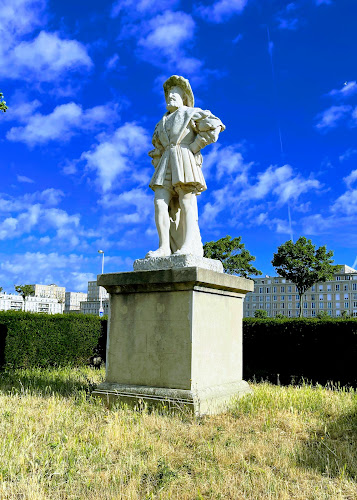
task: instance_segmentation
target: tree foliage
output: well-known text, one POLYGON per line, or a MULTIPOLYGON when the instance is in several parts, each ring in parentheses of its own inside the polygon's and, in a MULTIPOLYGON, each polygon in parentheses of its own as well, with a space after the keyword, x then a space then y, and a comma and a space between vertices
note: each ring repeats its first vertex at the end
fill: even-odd
POLYGON ((258 309, 254 311, 254 317, 257 318, 267 318, 268 316, 268 314, 266 310, 262 309, 258 309))
POLYGON ((324 282, 333 278, 334 273, 338 272, 340 266, 333 264, 333 251, 326 251, 326 246, 322 246, 316 249, 312 242, 304 237, 301 237, 294 243, 291 239, 278 247, 277 253, 274 253, 272 264, 279 275, 289 280, 295 284, 300 298, 300 318, 302 315, 302 298, 305 291, 318 282, 324 282))
POLYGON ((3 99, 3 93, 0 92, 0 111, 6 112, 6 111, 8 108, 8 106, 7 106, 5 101, 3 99))
POLYGON ((235 274, 246 278, 251 275, 262 275, 261 271, 252 266, 251 262, 255 262, 255 257, 251 255, 249 251, 245 247, 244 243, 241 242, 241 236, 232 239, 229 235, 216 241, 212 241, 204 243, 204 257, 219 260, 222 262, 225 272, 229 274, 235 274))
POLYGON ((22 296, 23 300, 26 301, 26 298, 29 296, 33 296, 35 292, 34 291, 32 286, 30 285, 15 285, 15 290, 18 294, 22 296))

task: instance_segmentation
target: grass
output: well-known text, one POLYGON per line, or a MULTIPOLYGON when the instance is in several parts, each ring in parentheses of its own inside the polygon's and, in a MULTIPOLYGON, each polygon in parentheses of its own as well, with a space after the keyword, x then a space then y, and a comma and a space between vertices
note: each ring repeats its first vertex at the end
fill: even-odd
POLYGON ((104 378, 104 371, 86 368, 75 368, 18 370, 1 373, 0 392, 0 499, 126 499, 178 499, 182 500, 221 499, 330 499, 357 499, 357 393, 352 390, 324 388, 317 386, 281 387, 263 383, 253 385, 254 393, 232 403, 229 411, 222 415, 198 418, 183 413, 176 415, 134 411, 122 406, 109 410, 91 396, 91 389, 104 378))

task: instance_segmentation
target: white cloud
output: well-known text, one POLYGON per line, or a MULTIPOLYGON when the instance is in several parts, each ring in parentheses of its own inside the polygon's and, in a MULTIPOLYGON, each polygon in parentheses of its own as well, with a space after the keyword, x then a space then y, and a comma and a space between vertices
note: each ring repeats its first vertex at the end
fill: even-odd
POLYGON ((192 16, 184 12, 176 11, 177 12, 167 11, 162 14, 156 16, 141 25, 140 34, 137 44, 139 57, 146 61, 150 61, 154 66, 163 67, 169 66, 174 71, 179 70, 187 74, 192 74, 198 71, 202 66, 202 62, 196 58, 186 56, 187 45, 193 41, 196 27, 195 21, 193 20, 192 16))
POLYGON ((216 179, 219 180, 223 177, 229 176, 234 178, 233 182, 236 184, 240 183, 244 183, 248 182, 247 173, 254 162, 246 163, 240 150, 242 145, 238 144, 222 147, 220 144, 216 143, 210 147, 209 153, 204 154, 203 167, 205 178, 208 178, 213 175, 212 169, 214 166, 216 179))
POLYGON ((351 114, 352 107, 348 105, 342 105, 338 106, 332 106, 321 113, 317 116, 318 122, 315 127, 319 130, 324 131, 331 129, 335 127, 343 120, 347 118, 351 114))
POLYGON ((0 240, 7 240, 20 237, 25 234, 29 234, 36 229, 42 232, 54 228, 57 232, 57 236, 61 239, 68 239, 72 246, 76 246, 79 240, 72 239, 75 235, 74 229, 78 229, 80 220, 80 215, 70 215, 63 210, 55 208, 45 208, 38 203, 27 208, 27 211, 21 213, 15 217, 11 216, 4 219, 0 222, 0 240), (71 234, 69 233, 70 228, 71 234))
POLYGON ((209 6, 205 5, 201 5, 197 6, 196 10, 199 15, 207 21, 215 23, 220 23, 224 22, 228 20, 233 16, 242 13, 247 4, 248 0, 218 0, 209 6))
POLYGON ((35 76, 37 80, 45 82, 57 80, 61 75, 70 71, 87 69, 91 68, 93 64, 89 56, 85 47, 79 42, 75 40, 61 39, 58 33, 49 33, 42 30, 34 40, 21 42, 9 53, 4 71, 7 77, 24 79, 32 81, 35 76))
POLYGON ((1 62, 0 71, 0 77, 25 80, 33 82, 35 78, 37 82, 57 82, 69 71, 88 71, 93 65, 85 46, 77 41, 61 37, 59 33, 42 31, 34 38, 30 37, 36 28, 44 26, 45 22, 44 12, 46 5, 46 0, 13 0, 1 6, 0 33, 1 38, 0 53, 1 62))
POLYGON ((116 52, 114 55, 107 60, 106 65, 107 69, 111 70, 115 69, 118 64, 120 59, 118 54, 116 52))
POLYGON ((0 213, 16 213, 25 210, 29 209, 33 204, 40 203, 45 206, 55 206, 59 204, 64 196, 64 193, 60 190, 52 188, 47 189, 42 191, 37 191, 33 193, 27 193, 24 195, 16 198, 5 194, 0 194, 0 213))
POLYGON ((26 176, 20 175, 15 176, 17 177, 17 181, 21 183, 34 183, 34 180, 26 176))
MULTIPOLYGON (((350 189, 347 191, 338 198, 332 206, 331 209, 332 212, 349 216, 350 215, 357 215, 357 189, 350 189)), ((355 176, 354 181, 357 179, 357 174, 355 176)))
POLYGON ((103 206, 104 209, 108 209, 111 215, 104 217, 103 221, 109 232, 111 232, 111 228, 115 228, 116 233, 118 226, 138 224, 143 224, 149 220, 154 220, 154 216, 153 193, 148 191, 148 189, 134 188, 134 189, 117 194, 112 194, 106 193, 100 201, 99 203, 103 206))
POLYGON ((292 202, 297 200, 301 194, 313 189, 318 189, 322 186, 319 181, 315 179, 306 179, 298 174, 296 175, 290 165, 285 165, 281 167, 270 166, 267 170, 257 175, 257 182, 250 186, 245 187, 244 192, 241 194, 242 200, 247 200, 262 199, 271 193, 276 195, 279 204, 283 204, 287 202, 292 202))
POLYGON ((127 123, 117 129, 112 136, 100 136, 100 143, 96 145, 89 151, 82 153, 81 160, 85 161, 88 168, 97 172, 98 181, 104 193, 112 188, 113 183, 125 173, 136 170, 138 168, 136 163, 141 156, 147 152, 150 144, 149 135, 145 129, 133 122, 134 123, 127 123))
POLYGON ((121 14, 134 18, 140 16, 147 14, 151 14, 152 15, 158 12, 162 12, 168 9, 175 8, 180 2, 180 0, 160 0, 160 3, 156 0, 118 0, 113 3, 111 13, 111 17, 115 18, 121 14))
POLYGON ((351 81, 349 82, 345 82, 341 89, 334 89, 329 92, 328 95, 334 97, 341 99, 347 98, 356 94, 357 92, 357 85, 356 81, 351 81))
POLYGON ((117 116, 117 110, 111 105, 105 105, 83 110, 81 106, 73 102, 60 105, 55 108, 52 113, 45 115, 40 113, 36 113, 28 117, 28 121, 26 125, 22 127, 14 127, 9 130, 6 136, 8 140, 18 142, 23 142, 31 147, 39 144, 43 144, 53 140, 57 140, 63 142, 68 141, 74 134, 80 130, 94 130, 98 124, 107 123, 114 120, 117 116))
POLYGON ((351 173, 343 179, 347 186, 350 187, 353 183, 357 181, 357 169, 352 171, 351 172, 351 173))
POLYGON ((14 284, 25 283, 39 283, 44 284, 55 283, 61 286, 66 286, 68 291, 87 291, 87 287, 88 281, 96 280, 96 275, 92 272, 85 271, 85 268, 93 268, 93 263, 89 258, 82 255, 71 254, 67 255, 60 254, 56 252, 45 253, 41 252, 27 252, 23 254, 13 254, 10 259, 1 259, 0 270, 2 281, 8 284, 9 288, 14 284))
POLYGON ((344 161, 348 160, 357 153, 357 149, 349 148, 343 154, 339 156, 339 161, 343 162, 344 161))

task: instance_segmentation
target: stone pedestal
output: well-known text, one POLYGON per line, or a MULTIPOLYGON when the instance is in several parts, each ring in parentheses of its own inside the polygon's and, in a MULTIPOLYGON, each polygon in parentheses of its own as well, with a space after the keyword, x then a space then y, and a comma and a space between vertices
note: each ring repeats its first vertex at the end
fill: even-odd
POLYGON ((103 286, 110 294, 110 311, 107 353, 106 380, 93 392, 109 402, 116 398, 136 406, 141 401, 150 404, 160 402, 171 405, 186 405, 198 414, 223 412, 230 398, 250 391, 248 384, 242 380, 242 323, 244 294, 253 290, 253 281, 197 267, 188 268, 141 271, 106 274, 98 276, 98 285, 103 286))

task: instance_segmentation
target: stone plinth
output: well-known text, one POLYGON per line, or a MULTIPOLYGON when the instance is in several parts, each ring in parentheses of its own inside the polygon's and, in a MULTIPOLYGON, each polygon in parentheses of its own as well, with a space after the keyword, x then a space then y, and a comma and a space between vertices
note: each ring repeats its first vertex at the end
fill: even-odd
POLYGON ((139 400, 150 403, 157 402, 189 406, 196 414, 215 413, 223 410, 230 398, 250 391, 248 384, 242 380, 242 330, 243 298, 246 293, 253 290, 253 281, 196 267, 189 268, 105 274, 98 277, 98 285, 103 286, 110 294, 110 312, 107 354, 106 381, 93 392, 111 402, 115 397, 137 406, 139 400))

